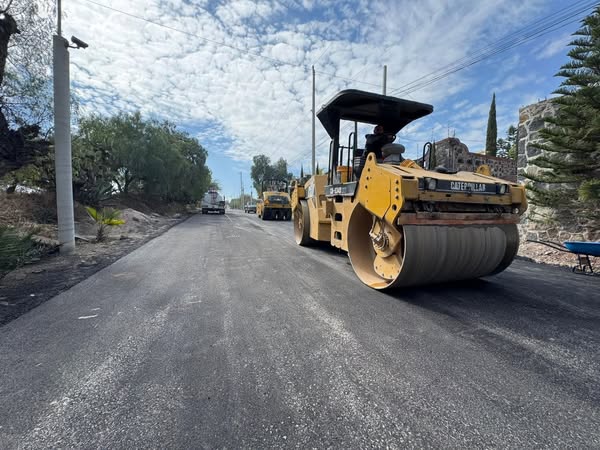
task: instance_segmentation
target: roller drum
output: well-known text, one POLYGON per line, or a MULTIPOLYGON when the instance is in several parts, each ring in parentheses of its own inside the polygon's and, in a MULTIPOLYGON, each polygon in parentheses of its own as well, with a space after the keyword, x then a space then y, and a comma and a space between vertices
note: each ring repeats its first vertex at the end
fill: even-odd
POLYGON ((373 224, 373 216, 367 211, 359 206, 354 212, 348 232, 348 253, 355 272, 364 283, 376 289, 422 285, 477 278, 500 272, 510 265, 518 249, 518 233, 516 225, 406 225, 396 228, 401 235, 400 243, 392 255, 378 253, 374 247, 374 243, 369 233, 373 224))
POLYGON ((505 262, 505 255, 509 249, 507 245, 508 240, 506 232, 501 226, 490 225, 440 226, 416 225, 403 226, 404 246, 400 272, 393 282, 389 287, 418 285, 476 278, 492 274, 505 262))

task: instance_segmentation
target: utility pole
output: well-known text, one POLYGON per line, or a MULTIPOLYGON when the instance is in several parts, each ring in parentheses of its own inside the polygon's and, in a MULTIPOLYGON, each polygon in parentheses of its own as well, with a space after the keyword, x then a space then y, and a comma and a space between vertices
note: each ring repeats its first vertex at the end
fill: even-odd
POLYGON ((387 88, 386 90, 387 84, 387 65, 384 65, 383 70, 384 68, 383 75, 383 95, 386 95, 387 88))
POLYGON ((241 189, 240 204, 240 208, 243 212, 244 208, 244 192, 242 176, 242 172, 240 172, 240 183, 241 189))
POLYGON ((53 36, 53 80, 54 102, 55 151, 55 174, 58 228, 58 238, 61 253, 68 254, 73 253, 75 249, 75 240, 72 180, 72 167, 70 121, 70 86, 68 41, 61 36, 61 1, 58 0, 57 7, 58 11, 57 30, 58 34, 53 36))
POLYGON ((312 174, 314 175, 316 174, 315 170, 316 150, 315 127, 315 119, 316 115, 315 106, 315 92, 316 88, 315 81, 315 70, 313 64, 312 69, 312 174))

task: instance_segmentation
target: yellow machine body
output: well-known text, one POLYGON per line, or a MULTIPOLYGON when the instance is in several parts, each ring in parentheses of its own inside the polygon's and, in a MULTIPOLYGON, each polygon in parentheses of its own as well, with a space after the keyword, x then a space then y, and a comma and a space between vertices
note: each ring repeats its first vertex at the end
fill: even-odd
POLYGON ((263 220, 267 220, 271 219, 276 220, 285 220, 287 221, 291 220, 291 203, 289 194, 287 192, 271 191, 265 191, 257 203, 256 208, 257 216, 263 220))
POLYGON ((510 265, 518 250, 519 238, 516 224, 527 207, 524 187, 489 175, 489 171, 480 173, 427 170, 412 160, 390 163, 378 161, 373 153, 368 153, 360 174, 352 180, 350 166, 336 166, 335 175, 314 175, 303 185, 295 185, 292 196, 292 210, 296 243, 306 246, 315 241, 325 241, 336 247, 348 252, 353 269, 361 281, 376 290, 475 278, 500 272, 510 265))

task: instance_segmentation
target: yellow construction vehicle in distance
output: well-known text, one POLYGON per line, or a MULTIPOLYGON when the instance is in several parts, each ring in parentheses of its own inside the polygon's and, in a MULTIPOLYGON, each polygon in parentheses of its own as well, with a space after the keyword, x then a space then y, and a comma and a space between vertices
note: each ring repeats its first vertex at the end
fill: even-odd
POLYGON ((328 173, 311 177, 306 183, 293 185, 292 200, 295 240, 300 245, 308 245, 316 241, 325 241, 347 252, 356 275, 365 284, 375 289, 384 289, 475 278, 498 273, 510 265, 518 250, 519 238, 516 224, 527 207, 524 187, 492 176, 482 169, 479 173, 455 172, 443 167, 426 167, 426 161, 418 162, 403 158, 404 146, 393 143, 396 133, 412 121, 430 114, 433 110, 432 105, 356 90, 347 90, 339 93, 317 112, 317 116, 331 138, 328 173), (358 123, 376 125, 373 135, 367 134, 365 148, 358 148, 358 123), (345 146, 341 144, 340 130, 343 120, 354 125, 345 146))
POLYGON ((271 180, 263 180, 261 187, 262 192, 256 205, 256 210, 257 216, 263 220, 267 220, 271 219, 288 221, 291 220, 291 206, 290 197, 288 193, 288 185, 287 181, 270 179, 271 180))

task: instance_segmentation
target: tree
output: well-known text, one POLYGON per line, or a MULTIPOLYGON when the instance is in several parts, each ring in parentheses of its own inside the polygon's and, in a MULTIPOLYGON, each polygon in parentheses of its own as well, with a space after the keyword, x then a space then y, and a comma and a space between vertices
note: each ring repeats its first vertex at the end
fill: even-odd
POLYGON ((517 158, 517 128, 511 124, 507 130, 506 139, 500 138, 497 141, 497 152, 496 156, 500 157, 513 159, 516 160, 517 158))
POLYGON ((0 109, 11 126, 36 125, 43 131, 51 127, 52 111, 52 81, 48 74, 52 66, 52 36, 55 25, 55 2, 50 0, 5 0, 0 3, 2 15, 0 30, 0 109))
POLYGON ((48 153, 50 144, 43 136, 43 132, 49 128, 52 115, 52 98, 51 79, 46 75, 51 68, 52 50, 51 40, 53 25, 53 16, 54 2, 49 0, 8 0, 0 3, 0 177, 23 169, 48 153))
POLYGON ((287 161, 281 157, 275 164, 271 164, 270 158, 265 155, 260 154, 253 157, 253 164, 251 170, 251 177, 253 181, 253 185, 259 197, 262 193, 262 184, 263 180, 275 180, 288 181, 293 178, 293 174, 289 173, 287 169, 287 161))
POLYGON ((177 130, 173 123, 144 120, 139 112, 132 114, 121 114, 108 118, 96 116, 81 119, 78 133, 73 140, 74 194, 78 199, 94 205, 100 202, 103 196, 110 195, 114 187, 120 193, 126 195, 133 193, 164 201, 192 202, 200 199, 207 190, 211 182, 210 170, 206 166, 207 152, 196 139, 183 132, 177 130))
POLYGON ((497 140, 497 128, 496 113, 495 94, 494 92, 490 107, 488 119, 486 138, 486 145, 485 154, 489 156, 496 156, 497 150, 496 146, 497 140))
POLYGON ((290 180, 293 176, 287 169, 287 161, 281 157, 273 166, 273 173, 272 177, 279 180, 290 180))
POLYGON ((568 54, 570 61, 563 65, 556 76, 565 78, 554 93, 561 95, 552 100, 558 107, 556 116, 546 118, 547 127, 539 132, 545 142, 535 145, 544 152, 536 159, 530 159, 529 163, 537 166, 536 170, 529 170, 525 175, 530 181, 527 186, 530 199, 534 205, 550 207, 559 212, 563 218, 577 219, 584 217, 594 220, 596 228, 600 219, 600 6, 597 6, 592 14, 583 19, 581 28, 574 33, 575 38, 568 44, 571 48, 568 54))
POLYGON ((253 164, 251 170, 251 177, 253 181, 253 185, 259 197, 262 193, 262 189, 261 185, 263 180, 273 178, 273 167, 272 169, 270 158, 265 155, 261 154, 253 157, 253 164))
POLYGON ((303 165, 301 165, 300 178, 301 179, 305 178, 304 177, 303 165))

